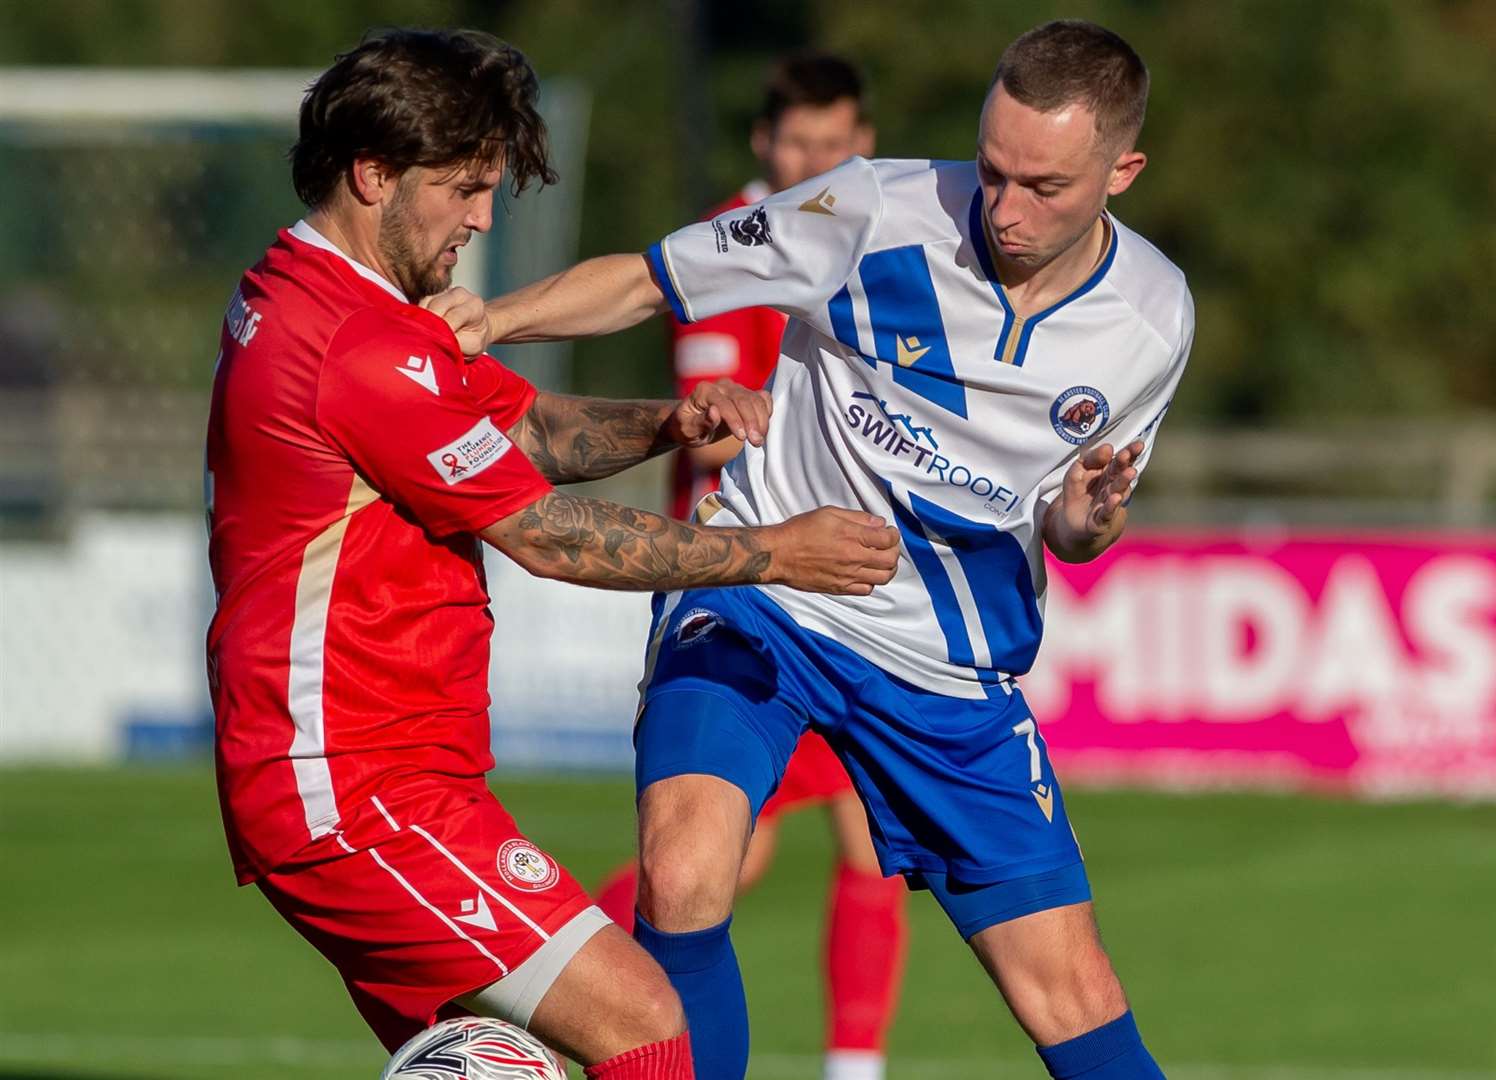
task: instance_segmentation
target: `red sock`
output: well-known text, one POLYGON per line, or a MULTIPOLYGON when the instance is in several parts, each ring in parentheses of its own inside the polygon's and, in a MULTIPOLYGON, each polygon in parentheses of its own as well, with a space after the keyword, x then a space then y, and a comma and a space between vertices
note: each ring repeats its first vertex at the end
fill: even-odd
POLYGON ((683 1032, 674 1038, 642 1046, 586 1068, 584 1072, 585 1076, 597 1080, 695 1080, 688 1032, 683 1032))
POLYGON ((599 887, 595 894, 598 905, 607 916, 628 933, 633 933, 637 890, 637 862, 630 861, 607 877, 599 887))
POLYGON ((830 898, 825 960, 830 1006, 828 1041, 829 1049, 882 1050, 895 1005, 907 931, 904 908, 907 889, 902 877, 884 878, 877 873, 862 872, 843 862, 838 864, 830 898))

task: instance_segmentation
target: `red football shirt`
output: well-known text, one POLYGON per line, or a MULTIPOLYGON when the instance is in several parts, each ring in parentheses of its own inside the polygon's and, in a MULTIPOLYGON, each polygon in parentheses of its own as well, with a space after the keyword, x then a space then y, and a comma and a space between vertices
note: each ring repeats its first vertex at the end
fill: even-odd
POLYGON ((206 644, 217 729, 217 768, 226 832, 241 883, 287 863, 311 841, 336 833, 353 846, 381 808, 439 782, 481 786, 492 761, 487 712, 491 615, 476 532, 534 501, 551 488, 504 433, 534 401, 535 389, 488 356, 467 363, 445 321, 407 301, 388 280, 347 258, 304 222, 280 234, 261 262, 244 275, 225 319, 213 391, 206 455, 211 564, 218 601, 206 644))
MULTIPOLYGON (((755 307, 728 312, 690 324, 682 323, 670 315, 672 356, 677 395, 684 398, 701 382, 727 377, 751 389, 762 389, 778 362, 780 343, 788 318, 773 308, 755 307)), ((718 487, 719 471, 698 469, 684 450, 676 454, 671 503, 671 515, 681 519, 688 518, 700 499, 718 487)), ((707 218, 752 204, 771 193, 763 181, 755 181, 708 214, 707 218)))

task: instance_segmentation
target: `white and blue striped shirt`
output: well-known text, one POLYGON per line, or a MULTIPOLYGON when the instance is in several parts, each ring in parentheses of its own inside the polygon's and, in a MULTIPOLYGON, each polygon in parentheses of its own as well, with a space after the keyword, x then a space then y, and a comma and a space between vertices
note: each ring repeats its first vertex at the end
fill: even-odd
POLYGON ((1040 525, 1069 465, 1086 445, 1143 438, 1149 446, 1182 374, 1193 338, 1193 304, 1181 272, 1149 243, 1108 215, 1108 249, 1090 277, 1064 300, 1027 318, 1015 315, 997 278, 983 228, 982 198, 974 163, 851 159, 836 169, 758 203, 679 230, 650 249, 649 257, 677 315, 686 321, 759 304, 790 314, 773 383, 774 413, 764 447, 749 447, 725 469, 711 524, 772 524, 825 504, 865 508, 899 526, 904 553, 894 580, 867 597, 819 596, 772 585, 764 591, 802 626, 833 637, 892 674, 938 693, 974 699, 1007 692, 1010 677, 1029 670, 1040 643, 1045 582, 1040 525))

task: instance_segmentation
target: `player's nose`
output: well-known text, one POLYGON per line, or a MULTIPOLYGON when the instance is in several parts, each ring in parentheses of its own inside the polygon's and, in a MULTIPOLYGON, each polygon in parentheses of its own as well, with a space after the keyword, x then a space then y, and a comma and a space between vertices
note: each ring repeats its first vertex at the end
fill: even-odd
POLYGON ((493 191, 490 189, 479 194, 463 223, 466 227, 478 232, 486 232, 491 228, 492 222, 493 191))
POLYGON ((1021 216, 1018 210, 1016 194, 1018 185, 1007 183, 1000 183, 995 186, 995 196, 991 211, 992 224, 999 232, 1019 223, 1021 216))

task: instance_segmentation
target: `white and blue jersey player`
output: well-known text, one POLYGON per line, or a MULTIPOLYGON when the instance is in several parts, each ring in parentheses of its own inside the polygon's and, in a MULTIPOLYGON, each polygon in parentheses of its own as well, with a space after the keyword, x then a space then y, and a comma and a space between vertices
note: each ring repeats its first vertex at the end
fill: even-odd
POLYGON ((640 940, 668 971, 687 1008, 698 1076, 729 1080, 745 1074, 748 1040, 741 982, 727 934, 735 881, 752 822, 806 727, 816 727, 843 759, 866 807, 882 869, 930 889, 988 970, 1054 1077, 1158 1077, 1096 931, 1082 860, 1038 726, 1013 679, 1030 669, 1041 640, 1045 547, 1067 562, 1093 558, 1121 535, 1129 496, 1183 372, 1193 337, 1193 305, 1181 271, 1104 209, 1107 198, 1128 188, 1147 160, 1134 149, 1147 95, 1147 70, 1122 39, 1092 24, 1066 21, 1033 29, 1006 50, 982 112, 976 161, 854 160, 749 207, 671 233, 646 256, 597 259, 489 305, 483 336, 527 340, 612 331, 668 304, 683 321, 762 304, 791 315, 772 385, 772 429, 726 468, 721 489, 697 509, 707 524, 770 526, 818 506, 860 507, 898 526, 903 552, 895 579, 865 596, 814 595, 773 586, 689 591, 657 596, 636 735, 641 837, 640 940))

